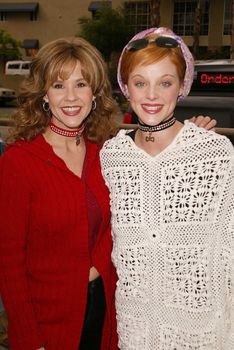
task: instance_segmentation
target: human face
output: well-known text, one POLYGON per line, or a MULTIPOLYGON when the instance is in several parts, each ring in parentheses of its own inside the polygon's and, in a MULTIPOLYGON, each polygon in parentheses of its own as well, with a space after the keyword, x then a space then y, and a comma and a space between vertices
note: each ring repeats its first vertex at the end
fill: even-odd
POLYGON ((79 127, 90 112, 92 107, 92 102, 94 98, 91 88, 87 82, 82 75, 80 62, 78 60, 77 64, 67 80, 64 80, 59 77, 52 85, 48 90, 46 95, 44 96, 44 100, 49 103, 50 109, 52 113, 52 122, 56 125, 63 128, 64 127, 73 129, 79 127))
POLYGON ((168 119, 173 115, 179 93, 181 86, 175 64, 172 63, 170 59, 167 57, 153 64, 144 66, 140 65, 136 66, 132 72, 130 73, 127 86, 126 86, 132 108, 138 116, 141 121, 142 122, 149 125, 156 125, 168 119))

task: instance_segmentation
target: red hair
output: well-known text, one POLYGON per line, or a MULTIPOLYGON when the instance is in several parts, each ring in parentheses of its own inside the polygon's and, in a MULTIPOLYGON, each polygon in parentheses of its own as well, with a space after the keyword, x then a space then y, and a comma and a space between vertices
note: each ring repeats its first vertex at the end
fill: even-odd
MULTIPOLYGON (((129 51, 125 50, 121 59, 120 74, 124 84, 127 84, 130 73, 134 70, 136 66, 140 65, 144 66, 152 64, 157 62, 167 57, 171 60, 171 61, 176 67, 179 78, 181 84, 183 83, 186 69, 186 63, 180 47, 172 48, 165 48, 159 47, 153 42, 148 44, 146 48, 135 51, 129 51)), ((145 38, 155 39, 160 35, 149 35, 145 38)))

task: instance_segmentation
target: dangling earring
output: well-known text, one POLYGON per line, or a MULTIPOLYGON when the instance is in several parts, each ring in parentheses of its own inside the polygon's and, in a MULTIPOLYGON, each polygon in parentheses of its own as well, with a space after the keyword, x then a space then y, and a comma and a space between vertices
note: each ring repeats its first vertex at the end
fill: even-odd
POLYGON ((97 105, 95 98, 92 102, 92 111, 94 111, 96 109, 97 105))
POLYGON ((42 105, 43 109, 45 112, 49 112, 50 110, 50 108, 49 103, 44 100, 43 99, 43 104, 42 105))

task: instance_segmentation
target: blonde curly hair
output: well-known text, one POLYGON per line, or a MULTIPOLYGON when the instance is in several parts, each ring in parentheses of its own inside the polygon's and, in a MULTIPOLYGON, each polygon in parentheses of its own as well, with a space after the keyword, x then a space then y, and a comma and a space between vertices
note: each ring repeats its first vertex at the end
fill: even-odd
POLYGON ((10 132, 8 143, 14 142, 19 139, 30 141, 38 135, 43 133, 48 125, 50 117, 43 109, 43 98, 51 85, 57 80, 58 76, 64 79, 68 78, 78 61, 80 62, 82 74, 84 78, 90 86, 93 94, 96 98, 96 109, 91 111, 87 119, 85 130, 85 134, 90 141, 96 143, 100 144, 116 133, 117 127, 113 117, 118 111, 118 107, 111 94, 111 86, 107 74, 105 62, 97 49, 85 40, 81 38, 75 37, 73 38, 64 38, 58 39, 47 44, 41 48, 31 64, 29 76, 22 82, 18 97, 18 107, 12 117, 14 124, 10 132))

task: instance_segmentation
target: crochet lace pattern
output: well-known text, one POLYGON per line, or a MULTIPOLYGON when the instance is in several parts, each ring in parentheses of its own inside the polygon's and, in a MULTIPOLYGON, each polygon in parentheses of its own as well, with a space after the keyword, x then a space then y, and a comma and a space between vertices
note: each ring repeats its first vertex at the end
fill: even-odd
POLYGON ((113 245, 112 258, 117 269, 118 277, 116 296, 116 302, 119 344, 120 350, 234 350, 234 148, 226 137, 202 129, 187 121, 171 144, 161 153, 153 157, 137 147, 131 138, 125 134, 130 131, 121 130, 116 137, 106 142, 101 152, 101 159, 103 175, 110 192, 113 245))

